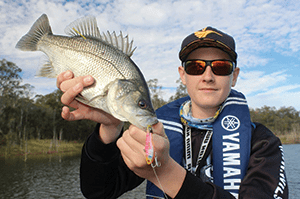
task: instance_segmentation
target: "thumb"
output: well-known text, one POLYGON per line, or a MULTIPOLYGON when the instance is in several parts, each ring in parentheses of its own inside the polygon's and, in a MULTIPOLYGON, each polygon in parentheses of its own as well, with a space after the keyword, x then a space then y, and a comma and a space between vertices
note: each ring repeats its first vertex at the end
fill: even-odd
POLYGON ((153 134, 155 134, 165 138, 167 138, 167 134, 166 136, 165 131, 162 123, 160 122, 158 122, 158 123, 152 126, 153 134))
MULTIPOLYGON (((160 122, 152 126, 153 132, 153 145, 156 157, 160 163, 159 164, 164 164, 168 161, 170 157, 169 153, 170 147, 170 143, 168 138, 166 134, 162 123, 161 124, 160 122)), ((155 163, 157 164, 159 163, 155 163)))

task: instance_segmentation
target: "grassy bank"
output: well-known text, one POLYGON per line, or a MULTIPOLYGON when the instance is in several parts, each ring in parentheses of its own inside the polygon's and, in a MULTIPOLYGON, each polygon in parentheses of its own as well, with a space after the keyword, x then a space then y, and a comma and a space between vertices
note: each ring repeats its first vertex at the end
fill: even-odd
POLYGON ((7 145, 0 145, 0 157, 6 157, 4 158, 20 156, 25 156, 28 158, 32 158, 46 155, 57 154, 65 154, 67 153, 80 154, 82 149, 83 143, 75 141, 69 141, 71 142, 48 139, 36 140, 38 139, 31 139, 27 141, 23 141, 19 144, 18 145, 14 144, 9 146, 7 145))
POLYGON ((277 135, 277 137, 279 137, 283 145, 284 144, 300 144, 300 136, 297 134, 288 134, 286 135, 277 135))
MULTIPOLYGON (((0 143, 0 158, 21 157, 32 158, 39 158, 39 157, 52 155, 61 154, 77 155, 81 153, 83 142, 71 141, 63 141, 48 139, 36 140, 38 139, 31 139, 27 141, 23 141, 19 144, 5 145, 2 143, 0 143)), ((280 139, 283 144, 300 144, 300 135, 297 133, 290 133, 285 135, 277 135, 280 139)))

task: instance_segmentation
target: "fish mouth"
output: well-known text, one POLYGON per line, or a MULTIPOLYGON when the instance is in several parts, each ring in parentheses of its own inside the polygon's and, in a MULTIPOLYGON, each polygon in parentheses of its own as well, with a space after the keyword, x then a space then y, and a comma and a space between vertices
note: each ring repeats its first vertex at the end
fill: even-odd
POLYGON ((147 125, 145 126, 157 124, 158 123, 158 119, 157 119, 156 115, 155 115, 151 117, 146 119, 142 119, 139 121, 146 121, 147 125))
POLYGON ((133 124, 140 128, 144 130, 146 130, 148 126, 152 126, 158 123, 159 122, 156 116, 156 114, 154 114, 150 116, 148 115, 139 114, 132 117, 133 121, 136 121, 131 123, 133 124))
MULTIPOLYGON (((159 122, 157 118, 150 124, 148 124, 152 126, 158 123, 159 122)), ((147 126, 148 126, 148 125, 147 124, 147 126)))

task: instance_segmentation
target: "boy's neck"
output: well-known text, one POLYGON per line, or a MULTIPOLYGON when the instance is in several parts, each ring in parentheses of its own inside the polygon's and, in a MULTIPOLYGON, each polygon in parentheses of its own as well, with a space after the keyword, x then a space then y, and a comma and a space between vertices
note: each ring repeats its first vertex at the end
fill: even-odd
POLYGON ((195 106, 193 106, 191 107, 192 115, 193 117, 199 119, 205 119, 215 116, 218 109, 219 108, 203 108, 195 106))

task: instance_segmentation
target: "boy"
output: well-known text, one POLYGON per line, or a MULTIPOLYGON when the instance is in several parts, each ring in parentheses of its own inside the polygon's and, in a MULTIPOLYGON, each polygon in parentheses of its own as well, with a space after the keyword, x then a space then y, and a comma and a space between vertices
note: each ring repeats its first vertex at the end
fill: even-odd
POLYGON ((80 173, 81 179, 81 188, 84 195, 89 198, 116 198, 139 185, 144 179, 148 179, 147 190, 147 198, 164 198, 165 194, 171 198, 288 198, 288 192, 282 148, 280 141, 274 134, 261 124, 255 124, 250 121, 249 111, 244 95, 230 88, 236 84, 240 69, 236 66, 237 56, 234 39, 230 36, 212 27, 207 27, 188 36, 183 40, 179 55, 182 65, 178 69, 182 82, 186 85, 189 97, 182 98, 159 108, 156 112, 160 122, 153 126, 153 143, 159 165, 155 169, 157 177, 150 166, 146 164, 144 151, 147 133, 131 125, 128 130, 122 132, 123 123, 103 111, 89 107, 78 102, 74 98, 81 92, 83 88, 93 83, 93 78, 89 76, 73 78, 73 74, 69 71, 63 73, 58 76, 57 85, 64 93, 61 100, 65 104, 76 109, 73 113, 65 106, 62 111, 62 117, 67 120, 89 119, 99 123, 94 132, 88 139, 83 149, 80 173))

